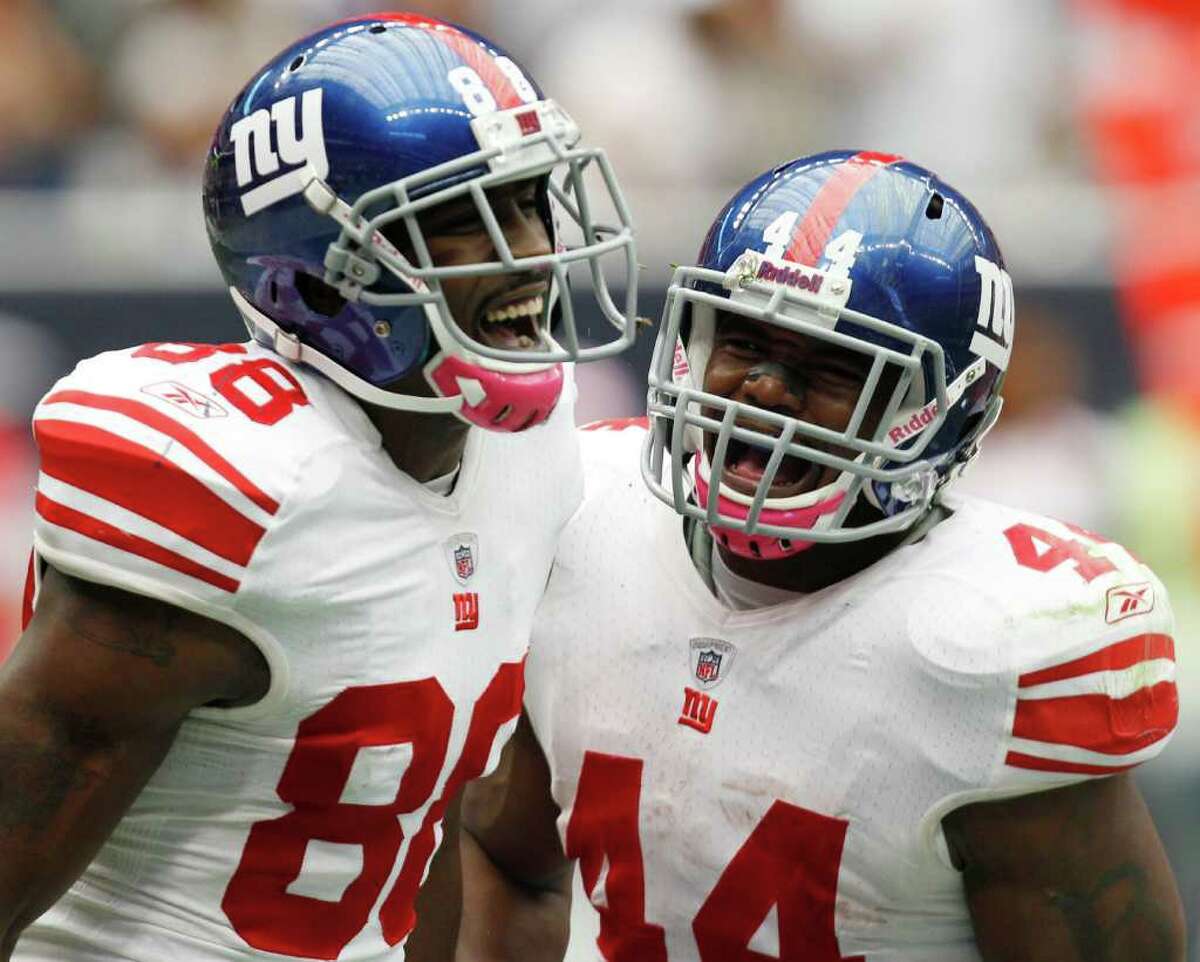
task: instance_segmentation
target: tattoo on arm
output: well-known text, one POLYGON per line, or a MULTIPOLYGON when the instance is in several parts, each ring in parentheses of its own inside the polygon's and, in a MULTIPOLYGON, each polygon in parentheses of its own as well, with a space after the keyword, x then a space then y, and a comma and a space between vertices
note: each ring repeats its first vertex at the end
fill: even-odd
POLYGON ((107 626, 97 627, 87 623, 77 622, 72 625, 72 629, 80 638, 103 647, 145 658, 159 668, 169 667, 177 652, 169 637, 181 613, 174 607, 159 606, 149 612, 128 612, 123 615, 119 629, 115 631, 107 626))
POLYGON ((0 745, 0 763, 6 774, 0 781, 0 839, 12 831, 41 831, 53 822, 69 795, 87 786, 92 780, 92 774, 77 765, 73 759, 57 751, 47 752, 39 746, 11 743, 0 745))
POLYGON ((1077 893, 1050 892, 1050 902, 1061 913, 1082 962, 1108 962, 1136 958, 1145 962, 1172 962, 1174 941, 1171 923, 1154 897, 1144 869, 1135 863, 1128 862, 1104 873, 1090 891, 1077 893))

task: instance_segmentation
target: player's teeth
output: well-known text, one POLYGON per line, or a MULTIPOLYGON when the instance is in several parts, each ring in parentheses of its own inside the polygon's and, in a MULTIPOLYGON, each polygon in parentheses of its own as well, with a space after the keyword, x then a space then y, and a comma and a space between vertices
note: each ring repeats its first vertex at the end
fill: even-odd
POLYGON ((542 296, 537 296, 526 301, 487 311, 484 318, 486 322, 493 323, 504 320, 512 320, 519 317, 540 315, 543 309, 544 302, 542 296))

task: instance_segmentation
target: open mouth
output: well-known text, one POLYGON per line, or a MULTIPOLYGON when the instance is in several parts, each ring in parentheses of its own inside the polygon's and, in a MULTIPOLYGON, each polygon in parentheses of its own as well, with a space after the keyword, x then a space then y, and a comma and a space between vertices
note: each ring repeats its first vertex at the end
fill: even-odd
POLYGON ((490 303, 480 316, 477 327, 478 339, 490 347, 514 350, 530 350, 541 345, 538 331, 545 305, 545 284, 540 284, 533 292, 528 288, 515 292, 507 293, 490 303))
MULTIPOLYGON (((742 494, 753 496, 766 470, 771 451, 730 438, 722 471, 722 482, 742 494)), ((785 456, 776 471, 766 495, 770 498, 789 498, 815 490, 826 481, 825 476, 827 469, 814 462, 792 456, 785 456)))

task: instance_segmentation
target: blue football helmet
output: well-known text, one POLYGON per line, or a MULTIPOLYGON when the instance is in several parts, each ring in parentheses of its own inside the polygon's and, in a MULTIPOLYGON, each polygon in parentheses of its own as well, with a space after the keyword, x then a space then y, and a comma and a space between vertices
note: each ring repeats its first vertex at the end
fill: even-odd
POLYGON ((963 471, 1000 412, 999 390, 1011 352, 1014 323, 1012 285, 994 236, 973 204, 933 173, 893 155, 840 151, 806 157, 773 169, 745 185, 716 217, 699 252, 698 265, 677 268, 670 286, 649 374, 648 411, 652 427, 643 454, 643 476, 654 493, 682 514, 703 520, 726 547, 749 558, 783 558, 816 543, 853 541, 907 528, 926 513, 940 489, 963 471), (849 422, 840 430, 706 392, 703 386, 719 312, 750 318, 863 354, 866 376, 849 422), (803 463, 819 487, 786 497, 770 496, 784 459, 803 463), (724 483, 726 467, 754 449, 762 470, 752 494, 724 483), (851 516, 863 499, 877 511, 851 516))
POLYGON ((465 28, 412 14, 372 14, 333 24, 298 42, 268 63, 235 98, 213 138, 204 183, 204 208, 211 244, 232 296, 253 337, 290 359, 310 364, 356 396, 379 406, 428 412, 450 412, 489 429, 518 431, 547 417, 562 386, 562 362, 601 359, 627 348, 635 337, 637 268, 632 225, 619 187, 603 151, 580 147, 577 125, 500 48, 465 28), (495 274, 549 278, 548 294, 513 309, 536 318, 528 350, 483 343, 467 318, 453 318, 442 291, 443 280, 495 274), (496 260, 465 265, 435 266, 418 215, 454 200, 473 203, 491 239, 496 260), (550 253, 515 257, 489 199, 489 189, 531 179, 537 184, 537 207, 551 243, 550 253), (568 292, 568 271, 574 266, 587 271, 601 311, 611 326, 608 339, 584 346, 568 292), (421 369, 438 397, 394 393, 383 387, 421 369), (623 306, 615 305, 601 262, 607 257, 625 271, 623 306), (570 218, 580 242, 569 246, 560 228, 570 218), (587 181, 603 186, 589 198, 587 181), (616 223, 598 222, 606 210, 616 223))

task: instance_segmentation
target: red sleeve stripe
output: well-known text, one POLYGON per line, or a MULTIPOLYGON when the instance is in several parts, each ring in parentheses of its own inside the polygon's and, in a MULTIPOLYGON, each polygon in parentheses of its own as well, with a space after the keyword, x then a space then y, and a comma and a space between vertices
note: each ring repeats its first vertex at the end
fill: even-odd
POLYGON ((248 499, 270 515, 279 511, 280 504, 255 485, 209 445, 193 432, 149 405, 128 399, 75 390, 64 390, 51 395, 44 400, 42 404, 69 403, 118 413, 137 421, 174 439, 229 482, 248 499))
POLYGON ((230 593, 235 593, 240 586, 239 582, 152 542, 127 532, 54 501, 39 492, 36 498, 36 512, 48 523, 74 532, 90 539, 148 560, 179 572, 230 593))
POLYGON ((35 434, 40 450, 42 471, 47 475, 128 510, 237 565, 247 566, 266 529, 246 518, 191 475, 153 450, 105 430, 86 424, 42 418, 35 422, 35 434))
POLYGON ((1113 644, 1105 648, 1074 660, 1021 675, 1018 680, 1019 687, 1025 688, 1102 671, 1114 671, 1129 668, 1141 662, 1157 659, 1175 659, 1175 649, 1172 636, 1148 632, 1113 644))
POLYGON ((847 206, 862 187, 885 167, 903 159, 899 156, 874 152, 859 152, 840 165, 820 188, 800 223, 795 229, 785 259, 805 265, 816 266, 847 206))
POLYGON ((1062 760, 1043 758, 1010 751, 1005 757, 1005 764, 1013 767, 1038 771, 1071 774, 1096 775, 1104 776, 1121 772, 1134 767, 1133 765, 1121 765, 1105 766, 1079 763, 1062 760))
POLYGON ((1173 681, 1164 681, 1141 689, 1124 699, 1114 699, 1102 694, 1081 695, 1069 697, 1017 701, 1013 735, 1028 740, 1073 746, 1109 755, 1126 755, 1161 740, 1174 728, 1178 718, 1178 693, 1173 681))

